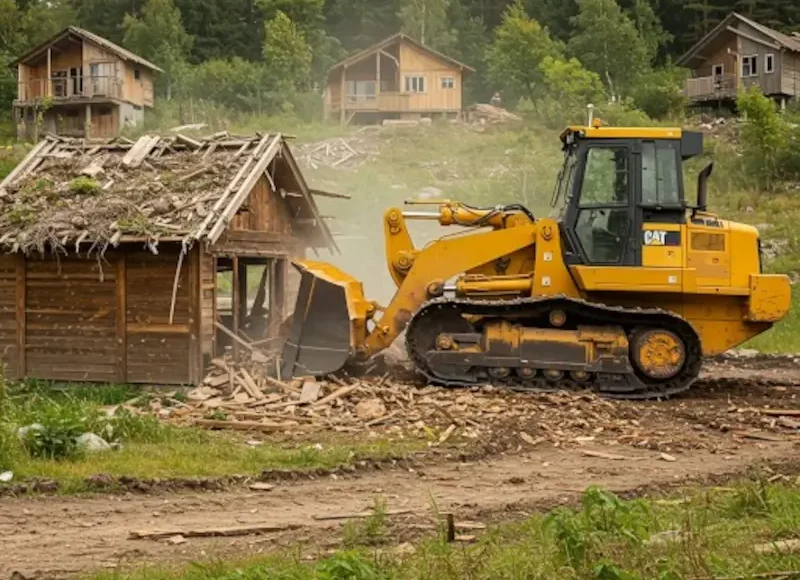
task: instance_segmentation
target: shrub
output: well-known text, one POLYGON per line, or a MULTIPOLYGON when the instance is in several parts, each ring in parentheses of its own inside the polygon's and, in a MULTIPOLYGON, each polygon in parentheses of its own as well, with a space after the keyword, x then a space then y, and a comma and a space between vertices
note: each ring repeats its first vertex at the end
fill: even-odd
POLYGON ((69 188, 73 194, 82 195, 95 195, 100 191, 101 186, 98 182, 91 178, 86 176, 80 176, 70 181, 69 188))

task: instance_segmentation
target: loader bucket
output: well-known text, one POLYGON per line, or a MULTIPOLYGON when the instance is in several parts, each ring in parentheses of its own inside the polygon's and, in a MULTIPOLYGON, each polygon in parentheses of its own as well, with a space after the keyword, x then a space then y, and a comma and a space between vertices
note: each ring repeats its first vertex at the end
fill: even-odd
POLYGON ((299 261, 293 263, 302 275, 294 313, 282 354, 281 378, 325 375, 340 370, 351 357, 357 343, 364 339, 367 311, 369 304, 364 298, 362 284, 353 278, 329 264, 309 261, 299 261))

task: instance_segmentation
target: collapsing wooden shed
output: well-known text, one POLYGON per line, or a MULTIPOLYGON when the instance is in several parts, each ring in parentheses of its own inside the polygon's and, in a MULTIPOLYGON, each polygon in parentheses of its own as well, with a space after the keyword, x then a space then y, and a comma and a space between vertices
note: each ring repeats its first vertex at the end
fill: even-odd
POLYGON ((0 350, 7 377, 106 382, 193 384, 201 381, 205 365, 228 345, 237 350, 240 343, 274 341, 287 311, 288 259, 303 256, 307 249, 336 251, 336 244, 313 199, 314 193, 306 183, 284 137, 276 133, 244 139, 222 134, 200 140, 179 135, 172 137, 145 136, 134 142, 123 139, 101 141, 48 137, 33 148, 28 156, 0 184, 0 350))

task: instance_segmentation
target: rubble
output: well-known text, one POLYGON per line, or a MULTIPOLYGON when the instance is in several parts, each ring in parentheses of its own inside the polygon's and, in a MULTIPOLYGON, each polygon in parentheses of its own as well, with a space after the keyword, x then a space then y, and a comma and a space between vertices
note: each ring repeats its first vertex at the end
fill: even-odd
POLYGON ((482 103, 478 103, 467 108, 466 113, 467 122, 481 124, 500 124, 512 122, 521 122, 522 118, 518 115, 512 113, 501 107, 482 103))
POLYGON ((316 169, 323 167, 339 169, 351 169, 371 161, 380 153, 381 141, 365 133, 360 133, 347 137, 337 137, 299 145, 296 149, 298 158, 306 165, 316 169))

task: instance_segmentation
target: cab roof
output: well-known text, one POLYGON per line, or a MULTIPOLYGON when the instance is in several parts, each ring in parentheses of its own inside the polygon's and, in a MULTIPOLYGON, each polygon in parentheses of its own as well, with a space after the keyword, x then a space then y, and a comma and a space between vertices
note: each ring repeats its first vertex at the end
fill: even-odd
POLYGON ((679 128, 649 127, 621 127, 572 125, 567 127, 560 137, 566 148, 581 139, 642 140, 673 140, 680 141, 680 150, 682 158, 686 159, 703 154, 703 134, 698 131, 690 131, 679 128))
POLYGON ((614 127, 604 126, 598 127, 590 126, 570 125, 561 135, 561 140, 565 141, 568 135, 572 134, 579 138, 598 138, 621 139, 681 139, 684 132, 682 128, 644 127, 614 127))

